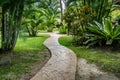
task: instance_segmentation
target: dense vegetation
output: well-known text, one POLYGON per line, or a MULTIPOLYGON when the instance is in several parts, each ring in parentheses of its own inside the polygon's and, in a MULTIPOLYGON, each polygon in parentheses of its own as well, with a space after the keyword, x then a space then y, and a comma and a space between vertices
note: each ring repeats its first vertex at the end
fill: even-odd
POLYGON ((45 30, 49 32, 52 32, 53 31, 53 27, 54 29, 59 22, 58 21, 58 20, 60 16, 60 10, 58 10, 59 6, 59 2, 56 0, 48 0, 46 1, 42 0, 38 3, 30 4, 29 5, 25 5, 24 12, 24 20, 21 22, 23 22, 23 26, 24 30, 28 32, 30 36, 37 36, 37 35, 40 30, 45 30))
MULTIPOLYGON (((120 47, 120 1, 116 0, 0 0, 0 20, 1 18, 0 27, 0 59, 0 63, 2 60, 6 60, 6 58, 1 58, 1 56, 6 56, 10 57, 9 63, 11 64, 11 60, 12 62, 13 66, 9 66, 10 70, 7 66, 0 67, 0 78, 4 80, 9 78, 9 75, 14 74, 18 72, 18 76, 15 76, 15 78, 16 79, 20 78, 19 74, 25 73, 28 70, 29 62, 28 60, 30 59, 30 64, 35 60, 31 61, 31 55, 34 59, 38 59, 38 54, 33 54, 38 52, 45 48, 41 45, 43 42, 47 37, 45 36, 41 37, 37 37, 40 31, 44 29, 44 32, 52 32, 54 28, 59 28, 59 33, 68 33, 68 35, 73 35, 72 37, 62 38, 60 40, 61 44, 62 44, 70 48, 74 51, 76 52, 79 57, 82 57, 94 62, 98 62, 101 64, 101 68, 106 71, 109 71, 117 73, 120 72, 120 65, 119 54, 111 53, 97 52, 98 54, 95 53, 96 49, 93 50, 89 49, 85 49, 85 47, 90 48, 106 48, 110 49, 115 50, 120 47), (11 54, 15 54, 16 56, 20 55, 20 57, 19 58, 15 57, 11 59, 11 54), (20 36, 24 36, 22 37, 27 40, 24 42, 20 39, 17 38, 20 36), (20 60, 23 60, 23 64, 21 66, 17 66, 21 64, 20 60), (77 47, 72 44, 71 45, 72 41, 76 45, 80 47, 80 48, 77 47), (24 37, 25 35, 22 34, 27 34, 31 37, 24 37), (3 74, 7 74, 8 73, 8 78, 3 74), (19 70, 25 70, 23 71, 17 71, 19 67, 19 70), (9 74, 9 70, 12 72, 9 74), (37 43, 33 44, 31 44, 35 42, 37 43), (24 63, 28 63, 28 65, 26 64, 24 63)), ((2 64, 1 65, 4 65, 7 61, 2 64)), ((12 80, 14 79, 14 78, 11 77, 12 80)))
POLYGON ((118 2, 115 0, 81 0, 83 1, 75 0, 64 0, 66 1, 58 0, 16 0, 18 1, 10 0, 5 0, 7 1, 1 0, 3 1, 0 1, 2 21, 2 27, 1 31, 2 31, 1 49, 4 53, 4 51, 12 51, 16 43, 17 38, 19 34, 20 29, 21 30, 24 32, 28 32, 29 36, 37 36, 38 32, 42 29, 46 30, 49 32, 53 31, 53 28, 58 27, 60 32, 60 33, 64 33, 73 34, 74 36, 74 41, 79 45, 87 45, 87 47, 99 45, 97 46, 111 46, 114 44, 119 44, 119 33, 114 33, 115 31, 111 33, 109 33, 108 29, 113 29, 113 28, 116 29, 116 26, 119 26, 119 17, 120 15, 119 13, 115 18, 117 19, 113 19, 112 14, 113 11, 115 10, 119 10, 119 2, 118 2), (106 34, 99 35, 102 34, 96 31, 99 30, 95 28, 94 31, 95 31, 93 34, 90 28, 94 26, 94 25, 98 24, 97 26, 101 28, 102 26, 104 29, 104 25, 106 25, 107 31, 102 31, 106 34), (111 38, 114 38, 109 36, 118 36, 113 39, 111 38), (104 23, 102 22, 106 21, 107 18, 108 22, 104 23), (118 23, 118 24, 114 24, 116 20, 118 23), (111 27, 111 28, 110 28, 108 23, 110 23, 111 27), (63 9, 63 5, 64 7, 66 9, 63 9), (114 23, 113 25, 111 24, 114 23), (23 16, 23 20, 22 18, 23 16))
POLYGON ((2 38, 1 43, 1 49, 0 49, 3 53, 7 51, 9 51, 8 52, 13 50, 15 46, 20 30, 22 30, 24 32, 28 32, 30 36, 37 36, 37 34, 40 29, 40 28, 44 29, 48 31, 52 31, 55 26, 59 23, 58 19, 60 16, 60 10, 58 9, 60 6, 59 1, 53 0, 16 0, 18 1, 10 0, 1 0, 0 2, 1 12, 0 10, 1 14, 2 24, 1 31, 2 35, 1 33, 2 38))
POLYGON ((110 50, 106 48, 104 49, 96 48, 92 49, 94 48, 86 49, 85 46, 76 46, 73 41, 72 36, 64 36, 66 37, 61 37, 59 40, 60 44, 62 44, 62 45, 67 47, 74 51, 78 57, 87 59, 89 62, 94 62, 98 64, 102 70, 115 73, 118 74, 120 73, 120 56, 119 52, 115 51, 110 51, 110 50))
POLYGON ((64 22, 63 20, 65 26, 62 28, 61 33, 67 29, 67 33, 73 36, 64 37, 60 38, 59 42, 63 45, 71 49, 76 53, 78 57, 81 57, 86 59, 91 62, 96 62, 100 66, 102 70, 116 73, 120 74, 120 56, 119 51, 116 50, 120 48, 120 5, 118 1, 116 0, 67 0, 65 1, 66 7, 63 18, 64 22))
MULTIPOLYGON (((114 21, 116 20, 111 16, 111 14, 114 10, 115 9, 116 11, 118 6, 120 6, 113 3, 115 3, 114 0, 98 0, 92 1, 94 0, 88 1, 85 0, 81 1, 77 0, 75 1, 71 1, 67 7, 65 11, 65 14, 64 19, 67 24, 68 30, 68 34, 73 34, 74 38, 74 42, 75 41, 77 45, 84 45, 88 47, 99 46, 114 46, 118 47, 119 43, 120 43, 119 41, 120 37, 119 32, 119 21, 118 23, 114 21), (115 7, 116 5, 116 9, 115 7)), ((120 13, 119 15, 115 17, 119 19, 120 13)))

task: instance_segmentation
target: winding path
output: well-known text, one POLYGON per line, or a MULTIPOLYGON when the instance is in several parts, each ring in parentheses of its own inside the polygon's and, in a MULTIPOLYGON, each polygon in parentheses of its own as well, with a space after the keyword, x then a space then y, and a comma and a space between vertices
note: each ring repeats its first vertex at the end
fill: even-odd
POLYGON ((74 52, 67 48, 63 46, 58 43, 58 39, 61 35, 54 33, 49 33, 51 37, 47 39, 44 43, 45 46, 49 49, 51 53, 51 57, 50 59, 42 69, 30 80, 75 80, 76 64, 77 64, 76 55, 75 56, 74 52))

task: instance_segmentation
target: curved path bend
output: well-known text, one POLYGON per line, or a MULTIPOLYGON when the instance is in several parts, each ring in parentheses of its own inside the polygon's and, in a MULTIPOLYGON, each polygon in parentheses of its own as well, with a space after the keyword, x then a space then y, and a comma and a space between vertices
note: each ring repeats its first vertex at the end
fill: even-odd
POLYGON ((76 56, 74 53, 74 52, 67 48, 63 46, 58 43, 58 39, 60 36, 59 34, 53 33, 49 33, 51 37, 47 39, 44 43, 45 46, 49 49, 51 53, 51 57, 50 59, 40 71, 30 80, 75 80, 76 66, 77 63, 76 56))

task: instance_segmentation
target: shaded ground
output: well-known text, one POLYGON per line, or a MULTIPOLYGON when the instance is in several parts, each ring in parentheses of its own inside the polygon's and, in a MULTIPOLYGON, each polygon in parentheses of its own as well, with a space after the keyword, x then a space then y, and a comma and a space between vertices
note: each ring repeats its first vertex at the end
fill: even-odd
POLYGON ((40 54, 41 58, 38 64, 31 67, 31 70, 22 77, 21 80, 30 80, 30 78, 31 78, 44 66, 49 59, 50 57, 50 53, 48 49, 46 49, 40 52, 40 54))
POLYGON ((80 58, 78 60, 77 69, 76 76, 76 80, 120 80, 120 78, 118 78, 114 75, 110 73, 104 72, 103 72, 94 64, 89 64, 88 65, 87 60, 80 58))

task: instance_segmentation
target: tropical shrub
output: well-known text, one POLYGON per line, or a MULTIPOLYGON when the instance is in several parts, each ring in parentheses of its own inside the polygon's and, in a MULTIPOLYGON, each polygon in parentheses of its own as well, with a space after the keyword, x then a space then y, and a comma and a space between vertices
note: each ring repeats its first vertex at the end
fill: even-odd
POLYGON ((60 34, 66 34, 67 32, 67 30, 65 26, 60 26, 59 31, 60 34))
POLYGON ((93 21, 98 21, 96 22, 102 23, 102 18, 106 18, 109 17, 109 14, 111 10, 111 8, 113 4, 112 0, 94 0, 96 1, 92 0, 83 0, 81 1, 77 0, 75 1, 73 0, 69 5, 68 4, 64 14, 64 19, 67 23, 68 25, 67 29, 68 27, 68 34, 71 34, 72 33, 74 37, 74 41, 75 41, 77 45, 82 45, 84 41, 85 42, 88 39, 85 34, 87 30, 85 29, 88 27, 88 23, 93 23, 93 21))
POLYGON ((59 29, 59 33, 62 34, 66 34, 67 32, 67 24, 63 21, 60 25, 59 29))
POLYGON ((56 27, 56 23, 57 23, 60 16, 60 10, 58 8, 60 7, 59 2, 58 0, 40 0, 40 3, 38 3, 38 7, 40 8, 40 12, 42 13, 42 16, 44 16, 44 20, 43 18, 45 27, 48 27, 46 28, 47 32, 52 32, 55 27, 56 27))
POLYGON ((21 22, 22 18, 23 11, 24 7, 24 4, 25 0, 15 0, 17 1, 11 0, 7 0, 3 1, 5 0, 0 0, 0 6, 2 9, 1 14, 2 20, 1 19, 2 23, 1 31, 2 29, 1 34, 2 39, 1 42, 1 49, 3 52, 4 53, 6 51, 12 51, 15 46, 18 36, 21 22))
POLYGON ((100 46, 109 45, 107 46, 116 45, 116 47, 118 43, 119 45, 120 35, 120 25, 115 25, 114 27, 109 19, 103 19, 102 24, 99 23, 95 21, 94 24, 89 24, 91 25, 87 28, 88 30, 88 34, 87 32, 86 37, 88 37, 88 40, 83 43, 86 44, 89 48, 91 46, 95 46, 96 44, 100 46))
POLYGON ((50 26, 48 29, 47 27, 47 32, 52 32, 53 30, 52 26, 51 28, 50 26))

